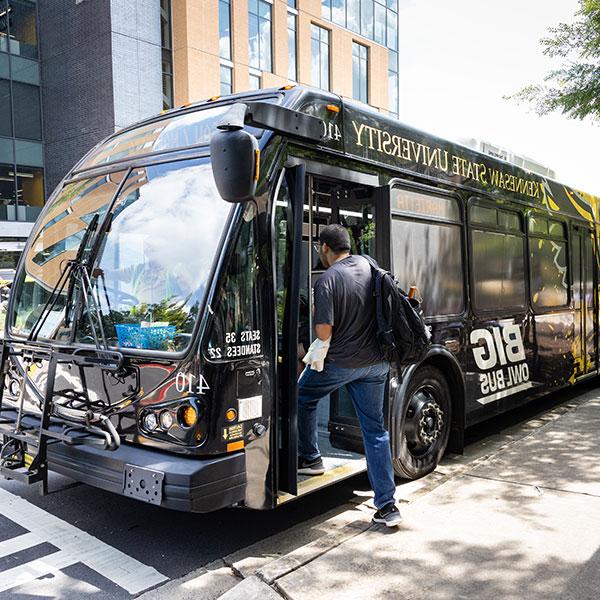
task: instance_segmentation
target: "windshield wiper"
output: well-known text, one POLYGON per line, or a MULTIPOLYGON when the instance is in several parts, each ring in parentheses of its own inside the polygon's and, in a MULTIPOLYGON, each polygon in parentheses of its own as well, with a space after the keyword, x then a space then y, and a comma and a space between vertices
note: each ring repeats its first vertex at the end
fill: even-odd
POLYGON ((65 304, 65 327, 69 321, 69 315, 76 279, 72 275, 82 267, 82 260, 85 249, 92 234, 96 229, 99 219, 99 214, 95 213, 85 231, 81 241, 75 258, 67 262, 66 268, 64 269, 32 327, 28 337, 28 341, 36 341, 44 325, 68 283, 69 287, 65 304))

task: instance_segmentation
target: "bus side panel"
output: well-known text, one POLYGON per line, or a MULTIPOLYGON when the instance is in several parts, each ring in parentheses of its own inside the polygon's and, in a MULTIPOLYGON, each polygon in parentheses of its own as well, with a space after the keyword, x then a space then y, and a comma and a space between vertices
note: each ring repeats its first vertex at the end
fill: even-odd
POLYGON ((505 411, 520 403, 533 392, 540 389, 545 384, 538 378, 535 368, 537 357, 537 350, 531 330, 531 317, 525 313, 518 315, 496 319, 492 318, 474 318, 467 334, 467 356, 464 364, 467 389, 466 412, 466 425, 470 426, 487 418, 505 411))

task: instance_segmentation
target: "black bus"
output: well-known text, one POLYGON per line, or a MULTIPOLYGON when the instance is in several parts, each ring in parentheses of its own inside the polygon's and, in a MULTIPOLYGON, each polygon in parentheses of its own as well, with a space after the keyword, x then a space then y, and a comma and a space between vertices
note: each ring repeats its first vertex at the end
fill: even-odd
POLYGON ((396 475, 413 480, 432 471, 446 450, 461 452, 465 429, 503 411, 598 373, 597 212, 599 199, 509 164, 407 127, 395 120, 332 94, 308 88, 290 87, 215 98, 170 111, 116 133, 89 151, 56 189, 34 227, 19 264, 8 309, 1 359, 0 432, 2 436, 0 472, 7 477, 46 488, 48 469, 103 489, 173 509, 204 512, 234 505, 266 510, 366 469, 360 431, 348 395, 342 390, 320 404, 319 437, 327 472, 321 477, 297 477, 297 383, 300 357, 312 340, 312 285, 322 272, 313 244, 325 224, 342 223, 350 233, 354 252, 372 255, 406 287, 418 286, 434 342, 421 363, 393 366, 389 379, 386 409, 396 475))

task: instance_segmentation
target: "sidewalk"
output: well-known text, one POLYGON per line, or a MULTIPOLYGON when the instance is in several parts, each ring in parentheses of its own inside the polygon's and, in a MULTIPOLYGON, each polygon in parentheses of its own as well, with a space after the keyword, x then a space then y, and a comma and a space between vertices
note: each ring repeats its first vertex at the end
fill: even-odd
MULTIPOLYGON (((343 527, 336 540, 318 540, 261 567, 223 595, 222 600, 288 598, 292 600, 369 599, 506 599, 600 599, 600 393, 593 389, 568 409, 560 411, 545 423, 488 456, 461 467, 460 463, 440 468, 434 475, 439 482, 430 492, 426 485, 422 493, 414 493, 410 502, 400 505, 405 521, 397 530, 369 525, 371 511, 363 505, 351 511, 356 518, 343 527)), ((401 498, 406 495, 406 486, 399 486, 401 498)))

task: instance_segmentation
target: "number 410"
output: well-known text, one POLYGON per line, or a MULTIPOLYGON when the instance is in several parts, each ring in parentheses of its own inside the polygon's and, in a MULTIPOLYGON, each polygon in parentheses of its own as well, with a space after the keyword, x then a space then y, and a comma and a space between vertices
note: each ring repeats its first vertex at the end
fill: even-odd
POLYGON ((178 372, 176 376, 175 383, 176 389, 178 393, 182 393, 186 392, 191 393, 196 393, 200 395, 204 395, 206 391, 210 390, 210 386, 204 376, 201 373, 197 381, 195 376, 190 373, 178 372))

